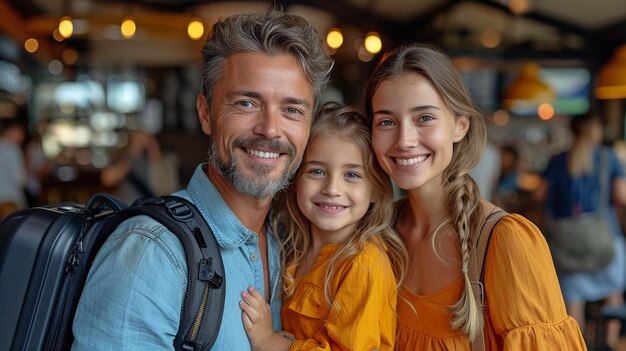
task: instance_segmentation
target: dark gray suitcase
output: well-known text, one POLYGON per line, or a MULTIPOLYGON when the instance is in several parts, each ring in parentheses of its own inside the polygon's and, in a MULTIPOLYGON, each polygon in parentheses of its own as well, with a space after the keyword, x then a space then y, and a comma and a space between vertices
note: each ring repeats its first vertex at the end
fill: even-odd
MULTIPOLYGON (((0 317, 0 351, 11 350, 47 350, 52 349, 57 340, 49 340, 49 336, 59 333, 50 333, 50 328, 65 330, 71 321, 63 321, 60 312, 69 306, 58 306, 59 295, 68 293, 62 289, 64 284, 69 284, 66 279, 83 279, 86 277, 68 273, 72 268, 71 259, 73 249, 81 232, 81 227, 85 225, 84 207, 74 204, 62 204, 29 209, 12 213, 0 223, 0 317)), ((61 299, 63 303, 76 305, 78 296, 61 299)), ((115 211, 98 212, 97 216, 107 216, 115 211)), ((121 202, 113 205, 118 210, 125 206, 121 202)), ((67 335, 58 335, 53 338, 65 338, 67 335)))
POLYGON ((149 216, 162 224, 180 240, 185 250, 188 272, 188 281, 178 333, 172 342, 176 350, 209 350, 215 341, 221 322, 225 295, 224 270, 218 244, 211 230, 193 204, 186 200, 175 196, 166 196, 150 199, 129 207, 116 198, 107 194, 95 194, 84 207, 74 204, 54 205, 27 209, 12 213, 0 223, 0 351, 54 351, 69 350, 73 339, 71 326, 79 299, 92 262, 103 243, 121 222, 133 216, 142 215, 149 216))

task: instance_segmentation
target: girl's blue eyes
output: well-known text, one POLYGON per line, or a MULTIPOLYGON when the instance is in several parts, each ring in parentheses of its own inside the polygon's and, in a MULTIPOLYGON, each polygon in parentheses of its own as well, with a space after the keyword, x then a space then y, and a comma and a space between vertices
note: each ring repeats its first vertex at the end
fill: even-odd
MULTIPOLYGON (((325 176, 326 174, 326 172, 320 169, 312 169, 308 171, 307 172, 307 173, 320 176, 325 176)), ((343 175, 347 178, 362 178, 362 177, 359 173, 353 172, 348 172, 343 175)))

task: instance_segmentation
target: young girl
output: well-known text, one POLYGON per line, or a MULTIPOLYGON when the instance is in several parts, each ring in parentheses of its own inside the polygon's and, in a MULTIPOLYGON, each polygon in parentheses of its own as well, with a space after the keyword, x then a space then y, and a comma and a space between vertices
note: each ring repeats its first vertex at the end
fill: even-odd
POLYGON ((408 259, 402 244, 389 225, 392 212, 392 188, 388 178, 377 164, 371 149, 369 132, 363 116, 354 108, 328 104, 323 106, 313 124, 308 146, 295 182, 277 203, 277 224, 285 235, 282 250, 284 265, 284 299, 282 313, 283 328, 294 336, 290 339, 271 331, 271 313, 263 297, 254 288, 242 293, 243 322, 254 350, 308 349, 325 350, 393 350, 396 332, 396 318, 397 278, 401 279, 408 259))
POLYGON ((484 337, 486 350, 586 350, 585 344, 576 321, 567 315, 548 247, 541 233, 534 224, 518 214, 508 214, 494 227, 487 251, 484 269, 485 304, 474 297, 472 286, 479 283, 470 281, 469 268, 474 259, 472 246, 483 222, 496 207, 480 197, 477 185, 468 173, 479 159, 486 142, 486 129, 483 115, 474 108, 460 76, 447 56, 433 48, 413 44, 401 47, 387 54, 372 74, 366 89, 366 110, 372 129, 372 142, 378 162, 408 197, 397 204, 394 224, 411 258, 398 300, 398 333, 396 346, 397 350, 470 350, 470 342, 484 337))

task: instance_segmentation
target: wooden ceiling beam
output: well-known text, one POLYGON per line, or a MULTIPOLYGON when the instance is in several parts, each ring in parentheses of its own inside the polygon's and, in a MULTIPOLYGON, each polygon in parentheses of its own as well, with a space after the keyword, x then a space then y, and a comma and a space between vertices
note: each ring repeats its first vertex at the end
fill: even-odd
POLYGON ((27 39, 32 38, 36 39, 39 43, 39 47, 35 54, 40 60, 46 63, 53 59, 58 59, 59 57, 54 48, 54 44, 48 39, 36 33, 33 33, 28 30, 29 27, 27 22, 17 10, 5 0, 0 0, 0 12, 2 15, 2 19, 0 22, 0 32, 4 32, 14 39, 18 44, 22 45, 27 39))
POLYGON ((384 34, 391 34, 395 36, 402 35, 405 28, 406 27, 397 21, 393 21, 389 19, 378 16, 368 9, 361 8, 351 5, 344 1, 330 1, 308 0, 286 0, 281 2, 286 6, 297 4, 319 9, 330 13, 337 18, 338 25, 346 24, 358 27, 367 27, 371 30, 379 31, 381 35, 384 34))
POLYGON ((466 0, 478 3, 507 12, 512 16, 518 16, 545 24, 554 27, 556 27, 563 31, 579 35, 585 37, 587 40, 590 36, 591 32, 581 27, 565 21, 543 14, 535 12, 531 8, 529 12, 519 15, 513 14, 507 6, 493 0, 466 0))

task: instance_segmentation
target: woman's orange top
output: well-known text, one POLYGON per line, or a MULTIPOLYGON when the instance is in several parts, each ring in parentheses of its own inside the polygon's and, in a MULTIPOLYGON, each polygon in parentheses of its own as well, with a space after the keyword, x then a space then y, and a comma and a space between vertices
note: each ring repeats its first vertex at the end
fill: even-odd
POLYGON ((324 246, 309 273, 300 279, 296 280, 297 288, 293 297, 283 302, 282 321, 284 330, 292 333, 297 340, 289 350, 393 350, 396 332, 396 310, 397 292, 395 276, 386 253, 372 244, 367 244, 363 251, 352 259, 336 269, 336 273, 330 282, 334 296, 334 300, 339 306, 338 310, 329 307, 325 301, 323 284, 327 259, 338 249, 339 243, 324 246))
MULTIPOLYGON (((511 214, 504 217, 494 228, 485 259, 484 281, 486 298, 484 334, 486 350, 526 351, 531 350, 569 351, 587 350, 576 320, 567 315, 557 278, 548 247, 541 232, 533 223, 519 215, 511 214)), ((398 333, 396 343, 396 350, 442 351, 447 350, 471 350, 467 336, 462 331, 451 329, 450 322, 452 315, 448 308, 460 299, 463 289, 463 281, 461 277, 450 285, 431 295, 419 297, 404 287, 399 291, 401 296, 412 303, 416 314, 402 297, 398 299, 398 333)))

